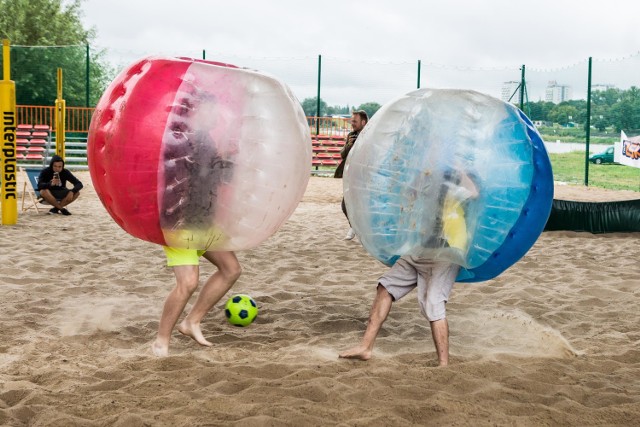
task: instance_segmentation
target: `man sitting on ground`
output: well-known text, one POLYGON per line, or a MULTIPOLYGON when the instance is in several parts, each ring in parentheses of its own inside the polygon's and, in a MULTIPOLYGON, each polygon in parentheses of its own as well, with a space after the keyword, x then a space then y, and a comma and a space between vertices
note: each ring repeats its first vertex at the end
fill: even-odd
POLYGON ((49 214, 55 214, 60 213, 64 215, 70 215, 72 214, 65 208, 79 197, 79 193, 83 186, 82 182, 78 179, 68 170, 64 166, 64 160, 59 155, 54 155, 51 160, 50 165, 42 170, 38 179, 38 189, 43 199, 54 207, 50 209, 49 214), (74 185, 70 191, 66 186, 67 181, 74 185))

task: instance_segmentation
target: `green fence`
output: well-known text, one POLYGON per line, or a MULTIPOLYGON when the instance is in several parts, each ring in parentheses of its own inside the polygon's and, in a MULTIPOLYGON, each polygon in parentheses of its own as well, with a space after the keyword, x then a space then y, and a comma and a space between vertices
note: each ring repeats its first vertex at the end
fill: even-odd
MULTIPOLYGON (((640 52, 621 58, 587 58, 575 64, 555 64, 547 69, 522 58, 522 63, 503 67, 483 67, 460 64, 440 64, 425 58, 398 60, 361 60, 303 53, 298 57, 270 57, 240 56, 207 48, 188 50, 143 52, 118 47, 84 46, 42 47, 11 46, 12 78, 16 81, 18 105, 53 105, 56 89, 56 69, 62 67, 64 79, 64 97, 69 107, 93 107, 108 83, 117 73, 136 60, 150 55, 200 58, 228 63, 269 73, 285 82, 304 106, 313 105, 305 110, 307 116, 323 116, 338 112, 344 113, 364 105, 381 105, 417 87, 472 89, 512 102, 521 107, 532 120, 536 120, 545 142, 589 143, 589 152, 599 152, 619 139, 621 130, 631 137, 640 133, 640 52), (316 103, 306 102, 317 98, 318 94, 327 107, 318 114, 316 103), (553 119, 549 120, 551 110, 553 119)), ((616 167, 587 164, 586 147, 580 147, 582 158, 579 164, 561 175, 562 181, 580 184, 588 177, 588 185, 607 186, 616 167)), ((640 180, 634 174, 625 179, 624 174, 621 180, 631 187, 640 189, 640 180)))
MULTIPOLYGON (((10 54, 11 76, 16 84, 16 100, 19 105, 53 105, 57 95, 57 70, 61 67, 63 74, 63 95, 68 106, 89 106, 91 102, 90 95, 90 78, 91 74, 90 59, 90 49, 84 45, 76 46, 57 46, 53 47, 27 46, 11 46, 10 54)), ((93 102, 98 102, 96 97, 93 102)))

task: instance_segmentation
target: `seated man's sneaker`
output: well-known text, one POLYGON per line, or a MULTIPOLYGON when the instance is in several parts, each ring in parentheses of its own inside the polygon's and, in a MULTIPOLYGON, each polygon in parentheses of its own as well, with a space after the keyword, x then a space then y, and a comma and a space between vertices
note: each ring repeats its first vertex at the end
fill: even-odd
POLYGON ((59 211, 63 214, 62 215, 68 216, 72 214, 65 208, 64 208, 59 211))
POLYGON ((54 207, 55 208, 50 209, 48 213, 48 214, 52 215, 57 214, 59 213, 59 209, 54 207))

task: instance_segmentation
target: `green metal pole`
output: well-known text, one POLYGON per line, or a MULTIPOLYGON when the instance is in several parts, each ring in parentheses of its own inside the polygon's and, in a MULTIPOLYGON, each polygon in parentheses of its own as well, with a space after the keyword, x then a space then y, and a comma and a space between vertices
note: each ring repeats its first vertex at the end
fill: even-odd
POLYGON ((421 73, 421 60, 418 60, 417 71, 417 89, 419 89, 421 84, 420 85, 421 73))
POLYGON ((89 44, 86 44, 86 98, 85 107, 89 107, 90 105, 90 48, 89 44))
POLYGON ((592 57, 589 57, 588 66, 588 78, 587 101, 586 133, 585 156, 585 172, 584 185, 588 186, 589 159, 590 132, 591 112, 591 96, 592 74, 592 57))
POLYGON ((202 59, 205 60, 206 60, 206 52, 204 48, 202 51, 202 59))
POLYGON ((520 95, 520 110, 524 112, 524 100, 525 80, 525 66, 523 63, 521 70, 521 74, 520 95))
POLYGON ((318 72, 317 93, 317 97, 316 120, 316 135, 320 134, 319 133, 320 106, 322 104, 320 103, 321 97, 320 99, 321 93, 321 55, 318 55, 318 72))

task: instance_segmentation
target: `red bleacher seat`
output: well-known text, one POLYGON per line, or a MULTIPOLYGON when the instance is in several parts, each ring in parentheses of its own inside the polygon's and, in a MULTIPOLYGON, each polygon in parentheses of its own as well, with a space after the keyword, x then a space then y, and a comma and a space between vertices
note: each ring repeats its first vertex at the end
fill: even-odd
POLYGON ((30 145, 33 146, 39 146, 43 147, 46 146, 46 140, 42 139, 31 139, 30 141, 30 145))
POLYGON ((344 144, 344 140, 333 140, 331 135, 314 135, 312 141, 312 150, 313 154, 312 161, 312 165, 317 171, 320 166, 331 167, 337 166, 342 161, 340 153, 341 148, 344 144))
POLYGON ((30 135, 34 138, 46 138, 50 135, 49 134, 48 132, 34 131, 30 135))
POLYGON ((16 139, 16 144, 19 146, 25 146, 29 145, 29 140, 27 139, 20 138, 16 139))
POLYGON ((42 160, 43 158, 44 157, 40 154, 35 154, 28 153, 25 158, 28 160, 42 160))
POLYGON ((45 149, 44 147, 32 146, 30 146, 28 150, 29 153, 44 153, 45 149))
POLYGON ((17 145, 16 149, 17 153, 22 154, 23 154, 28 151, 27 146, 17 145))
POLYGON ((50 126, 46 125, 36 125, 32 128, 37 131, 39 130, 40 131, 45 130, 43 131, 48 131, 50 130, 50 126))
POLYGON ((30 131, 33 127, 33 125, 29 124, 19 124, 17 127, 18 130, 25 130, 30 131))
POLYGON ((31 135, 31 133, 27 131, 16 131, 16 138, 29 138, 31 135))

